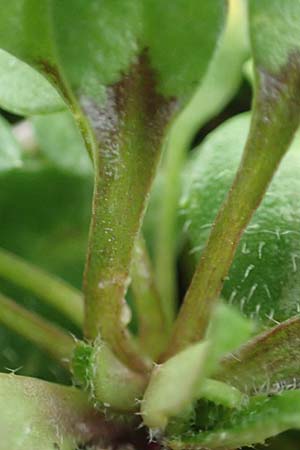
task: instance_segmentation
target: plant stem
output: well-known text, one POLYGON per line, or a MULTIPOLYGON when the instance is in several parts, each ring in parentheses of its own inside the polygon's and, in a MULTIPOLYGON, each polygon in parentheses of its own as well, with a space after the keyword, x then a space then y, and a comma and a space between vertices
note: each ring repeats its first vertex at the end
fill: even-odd
POLYGON ((0 249, 0 277, 4 278, 23 288, 27 289, 52 306, 56 308, 64 314, 80 327, 83 323, 83 301, 82 294, 74 288, 62 280, 55 276, 50 274, 15 255, 1 248, 0 249))
POLYGON ((254 101, 254 108, 251 126, 241 163, 232 186, 219 212, 193 278, 174 328, 170 346, 165 357, 172 355, 191 343, 203 338, 214 306, 217 300, 223 285, 224 279, 228 272, 241 236, 263 196, 273 176, 280 161, 289 147, 295 132, 299 124, 300 114, 300 70, 296 60, 296 65, 293 60, 288 64, 276 76, 261 70, 257 74, 257 89, 254 101))
POLYGON ((180 177, 187 150, 196 132, 210 119, 219 113, 234 95, 241 81, 242 75, 242 66, 248 55, 247 22, 246 5, 244 0, 230 0, 227 24, 206 75, 194 97, 176 120, 168 136, 164 173, 165 181, 161 204, 161 219, 158 225, 157 234, 156 259, 156 277, 160 294, 164 302, 164 311, 168 321, 168 325, 172 324, 175 312, 176 296, 176 248, 177 244, 176 233, 176 211, 178 204, 180 192, 180 177))
POLYGON ((135 244, 131 270, 131 287, 136 305, 138 318, 139 334, 139 341, 142 347, 146 352, 150 356, 155 360, 164 349, 168 335, 165 319, 162 308, 161 299, 159 295, 155 284, 153 272, 150 259, 147 253, 146 245, 142 236, 140 235, 135 244))
POLYGON ((100 331, 102 339, 106 341, 114 352, 126 364, 139 371, 147 370, 145 364, 136 350, 131 344, 125 325, 122 321, 123 302, 129 282, 129 274, 134 245, 139 232, 147 198, 160 156, 162 135, 169 116, 169 103, 156 93, 153 78, 146 56, 142 56, 132 69, 131 73, 107 91, 106 105, 100 108, 91 101, 85 105, 86 113, 90 118, 98 144, 94 157, 95 173, 95 183, 93 201, 93 212, 90 230, 87 259, 84 278, 84 290, 86 303, 85 332, 88 339, 94 340, 100 331))
POLYGON ((9 298, 0 293, 0 322, 6 326, 32 342, 50 354, 60 362, 63 366, 67 366, 74 349, 75 343, 74 339, 58 327, 43 319, 36 314, 28 311, 9 298))

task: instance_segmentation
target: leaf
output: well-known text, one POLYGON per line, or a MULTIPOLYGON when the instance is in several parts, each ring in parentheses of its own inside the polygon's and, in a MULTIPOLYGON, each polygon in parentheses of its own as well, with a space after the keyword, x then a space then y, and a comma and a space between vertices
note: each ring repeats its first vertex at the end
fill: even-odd
POLYGON ((10 127, 8 123, 0 116, 0 173, 9 169, 22 166, 21 149, 19 145, 13 135, 10 127))
POLYGON ((219 364, 220 358, 225 354, 232 351, 248 340, 252 330, 251 323, 247 321, 231 308, 226 305, 219 304, 215 311, 205 340, 191 346, 172 357, 162 364, 154 366, 151 377, 142 402, 142 412, 144 423, 153 429, 165 429, 170 419, 176 417, 180 423, 181 417, 188 411, 188 417, 193 409, 193 402, 200 398, 214 399, 220 402, 224 401, 227 406, 230 401, 240 400, 242 396, 239 392, 232 392, 231 387, 206 379, 214 373, 219 364), (227 323, 231 324, 229 329, 227 323))
POLYGON ((21 115, 45 114, 63 110, 66 106, 56 91, 45 78, 41 76, 38 72, 5 51, 0 50, 0 107, 6 110, 21 115))
POLYGON ((187 96, 194 90, 205 73, 209 61, 215 49, 215 44, 222 26, 222 4, 218 1, 209 1, 181 0, 173 1, 171 6, 158 0, 146 0, 145 5, 145 39, 149 52, 150 61, 159 78, 160 91, 165 95, 178 97, 187 96))
POLYGON ((263 395, 251 398, 246 406, 239 410, 234 410, 224 414, 216 415, 217 422, 213 430, 209 431, 202 430, 198 432, 188 434, 182 437, 177 437, 166 439, 166 444, 174 450, 194 450, 202 448, 211 449, 225 450, 229 448, 239 448, 243 446, 251 446, 257 443, 262 443, 267 439, 291 428, 300 429, 300 391, 296 391, 284 392, 280 395, 269 397, 263 395))
MULTIPOLYGON (((296 314, 300 287, 298 283, 300 247, 299 234, 300 212, 296 192, 300 193, 299 171, 300 167, 299 154, 300 142, 298 134, 289 151, 283 160, 269 187, 265 196, 242 237, 222 292, 223 298, 234 305, 246 315, 272 325, 274 320, 284 320, 296 314)), ((181 225, 185 230, 185 236, 189 243, 189 250, 195 262, 200 257, 216 214, 228 191, 241 158, 251 119, 247 113, 228 120, 209 135, 204 142, 194 153, 185 171, 186 188, 181 200, 181 225)))
POLYGON ((119 81, 123 73, 127 73, 139 52, 139 46, 138 42, 141 38, 142 31, 141 14, 141 3, 135 0, 117 0, 113 2, 105 0, 100 3, 94 0, 87 2, 68 0, 63 3, 59 1, 51 0, 51 18, 49 15, 49 21, 53 20, 55 35, 55 44, 57 48, 61 65, 75 92, 81 95, 87 96, 98 103, 102 103, 105 96, 104 86, 113 84, 119 81))
POLYGON ((212 319, 208 328, 206 338, 211 344, 209 353, 209 357, 206 362, 206 372, 209 374, 214 373, 219 364, 221 357, 225 354, 230 353, 239 348, 242 344, 246 343, 255 330, 254 329, 254 324, 250 321, 241 316, 241 314, 232 307, 220 301, 212 315, 212 319), (230 329, 228 329, 228 324, 230 324, 230 329))
POLYGON ((100 85, 110 85, 119 81, 122 73, 126 73, 137 55, 147 47, 154 71, 158 73, 161 91, 168 96, 184 96, 192 91, 205 71, 213 51, 221 27, 224 13, 222 1, 206 2, 176 0, 171 7, 156 0, 148 0, 142 4, 136 0, 117 0, 113 3, 107 0, 100 4, 95 1, 85 2, 67 0, 64 4, 55 0, 51 1, 48 9, 43 7, 37 0, 27 0, 21 4, 16 0, 12 0, 6 8, 1 20, 0 46, 13 54, 38 68, 46 71, 50 77, 56 77, 50 67, 57 67, 56 53, 64 72, 74 89, 95 99, 103 98, 103 90, 100 85))
POLYGON ((40 150, 55 166, 73 173, 81 175, 92 174, 92 165, 84 145, 82 138, 70 113, 66 111, 44 116, 37 116, 32 119, 40 150))
POLYGON ((222 1, 198 2, 194 0, 172 2, 172 7, 157 0, 147 0, 141 4, 137 0, 116 1, 112 3, 107 0, 99 5, 95 1, 82 3, 78 1, 70 3, 70 8, 60 2, 53 2, 53 15, 57 34, 57 38, 61 51, 60 55, 68 75, 75 90, 80 89, 86 94, 100 96, 97 79, 105 86, 119 81, 121 73, 127 72, 135 57, 146 48, 149 52, 150 64, 158 76, 160 90, 164 95, 182 97, 191 92, 204 74, 211 56, 214 50, 219 31, 222 25, 222 1), (86 36, 78 43, 78 35, 86 36), (72 16, 66 15, 68 10, 72 10, 72 16), (201 49, 201 58, 199 54, 199 44, 201 49), (89 23, 88 30, 85 23, 89 23))
MULTIPOLYGON (((0 242, 2 247, 24 258, 30 262, 66 280, 76 287, 81 288, 90 216, 90 204, 92 196, 92 181, 90 176, 80 176, 63 171, 36 159, 28 159, 22 168, 0 174, 0 242)), ((40 376, 47 379, 65 381, 67 376, 58 369, 57 364, 44 357, 36 348, 2 326, 0 332, 1 350, 0 367, 3 372, 6 368, 15 369, 22 367, 20 374, 40 376)), ((80 337, 79 330, 75 327, 54 309, 41 304, 31 293, 15 287, 1 280, 0 288, 2 292, 15 299, 27 308, 35 311, 58 324, 67 328, 80 337)))
POLYGON ((144 423, 150 428, 164 430, 168 423, 170 417, 178 416, 188 408, 193 400, 197 391, 197 387, 204 376, 204 369, 209 347, 207 342, 201 342, 194 345, 179 353, 171 358, 163 364, 155 366, 141 404, 144 423))
POLYGON ((0 374, 0 389, 1 409, 0 436, 0 450, 12 449, 17 450, 51 450, 55 449, 66 450, 76 450, 79 444, 83 444, 89 441, 95 432, 95 426, 102 427, 101 418, 91 408, 84 393, 72 387, 66 387, 34 379, 13 375, 0 374))
POLYGON ((219 367, 217 378, 236 387, 241 390, 250 394, 254 392, 269 393, 267 394, 277 393, 285 389, 294 389, 298 386, 300 378, 299 361, 300 321, 300 317, 296 316, 257 336, 239 349, 231 355, 224 358, 219 367))

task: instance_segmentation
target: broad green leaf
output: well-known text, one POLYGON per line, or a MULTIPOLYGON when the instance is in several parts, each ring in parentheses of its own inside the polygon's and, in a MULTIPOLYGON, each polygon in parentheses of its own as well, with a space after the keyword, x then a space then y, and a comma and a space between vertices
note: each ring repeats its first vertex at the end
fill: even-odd
POLYGON ((78 175, 92 174, 92 165, 89 157, 86 151, 82 137, 79 132, 70 113, 66 111, 44 116, 37 116, 32 119, 40 150, 53 165, 78 175))
MULTIPOLYGON (((47 164, 37 160, 30 160, 25 162, 23 168, 3 173, 0 177, 0 240, 1 246, 52 273, 61 277, 76 287, 81 288, 90 216, 90 208, 92 193, 92 181, 90 176, 80 176, 52 167, 47 164)), ((5 328, 1 326, 1 353, 0 366, 1 370, 22 368, 19 373, 26 375, 34 375, 53 380, 65 380, 65 374, 61 372, 57 365, 41 354, 36 348, 5 328)), ((3 293, 17 300, 28 308, 32 309, 63 326, 68 327, 73 333, 78 334, 78 329, 74 327, 53 309, 44 305, 29 292, 17 288, 1 280, 0 288, 3 293)))
POLYGON ((195 0, 181 0, 162 2, 155 0, 140 2, 136 0, 117 0, 113 2, 106 0, 100 4, 94 1, 84 3, 70 0, 66 2, 53 1, 53 15, 57 41, 56 45, 60 50, 60 57, 68 77, 75 89, 96 98, 101 94, 98 82, 107 85, 119 81, 122 73, 127 72, 135 57, 145 51, 150 60, 150 64, 157 76, 160 90, 164 95, 180 97, 190 94, 204 74, 213 52, 218 35, 222 25, 223 6, 220 0, 199 2, 195 0), (78 42, 78 35, 83 36, 78 42))
MULTIPOLYGON (((299 268, 300 246, 299 235, 300 213, 297 193, 300 193, 300 184, 299 179, 300 161, 299 157, 300 143, 299 135, 297 135, 292 146, 282 162, 260 206, 253 217, 242 237, 228 276, 225 280, 222 296, 246 315, 251 316, 271 325, 273 320, 284 320, 297 313, 300 287, 299 282, 299 268)), ((185 179, 187 185, 181 203, 182 228, 184 228, 191 257, 198 259, 202 252, 217 212, 229 189, 240 161, 249 128, 250 118, 247 113, 231 119, 222 125, 208 136, 205 141, 194 153, 186 169, 185 179)))
POLYGON ((66 106, 54 88, 50 85, 48 81, 40 75, 37 71, 8 53, 0 49, 0 106, 6 110, 21 115, 29 115, 50 113, 63 110, 66 106))
POLYGON ((95 426, 102 427, 102 418, 91 409, 84 393, 72 387, 66 387, 34 379, 14 375, 0 374, 0 396, 1 410, 0 433, 0 450, 51 450, 55 449, 66 450, 76 450, 80 444, 88 442, 93 436, 95 426))
POLYGON ((82 95, 86 95, 93 101, 103 102, 104 86, 118 82, 122 76, 122 73, 126 73, 138 54, 142 31, 141 10, 141 2, 134 0, 105 0, 101 2, 94 1, 68 0, 63 2, 52 0, 50 5, 52 17, 55 33, 55 41, 62 67, 74 90, 82 95))
POLYGON ((9 169, 18 167, 22 166, 22 162, 21 149, 19 145, 13 135, 11 129, 10 125, 0 116, 0 173, 9 169))
POLYGON ((250 398, 249 403, 239 410, 218 411, 207 420, 211 422, 212 429, 208 431, 207 429, 194 430, 182 436, 174 436, 166 440, 166 444, 175 450, 195 450, 200 448, 211 449, 225 450, 229 448, 239 448, 245 446, 251 446, 257 443, 262 443, 267 439, 291 428, 300 429, 300 390, 287 391, 273 397, 259 396, 250 398))
POLYGON ((239 349, 232 355, 226 356, 221 363, 217 374, 217 378, 230 384, 247 393, 260 392, 270 394, 278 393, 283 389, 294 389, 298 387, 299 373, 299 350, 300 320, 299 316, 288 320, 273 328, 257 336, 239 349))
POLYGON ((151 64, 158 75, 160 89, 163 95, 181 97, 191 93, 195 89, 206 70, 211 57, 215 49, 215 44, 222 25, 222 1, 209 1, 181 0, 163 2, 158 0, 146 0, 144 4, 145 26, 145 43, 149 51, 151 64))
POLYGON ((160 88, 164 95, 181 97, 190 94, 206 70, 221 28, 225 8, 221 0, 200 2, 193 0, 162 3, 157 0, 148 0, 142 3, 137 0, 117 0, 113 2, 106 0, 100 4, 94 0, 88 2, 51 0, 46 9, 43 3, 36 0, 26 0, 21 3, 17 0, 12 0, 1 17, 0 47, 47 73, 54 83, 61 83, 60 66, 75 91, 87 95, 95 100, 103 98, 103 86, 115 83, 127 72, 137 56, 147 49, 153 70, 158 74, 160 88))

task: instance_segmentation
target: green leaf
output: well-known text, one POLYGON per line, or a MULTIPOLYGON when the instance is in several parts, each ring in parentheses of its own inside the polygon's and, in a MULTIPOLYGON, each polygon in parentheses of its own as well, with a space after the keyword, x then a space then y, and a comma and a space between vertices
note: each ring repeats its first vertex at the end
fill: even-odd
POLYGON ((78 175, 92 174, 92 165, 88 155, 82 138, 70 113, 66 111, 54 114, 42 116, 37 116, 32 119, 38 142, 40 151, 56 166, 78 175))
MULTIPOLYGON (((27 160, 22 168, 0 174, 0 242, 2 247, 38 266, 64 279, 81 290, 90 215, 90 207, 92 195, 92 181, 90 176, 79 176, 64 171, 37 160, 27 160)), ((52 380, 66 380, 65 376, 53 362, 45 358, 36 348, 2 326, 0 330, 1 350, 0 367, 3 372, 6 368, 15 369, 22 367, 20 374, 38 376, 52 380)), ((39 313, 62 326, 66 327, 80 337, 79 330, 68 321, 53 308, 48 307, 28 291, 17 288, 1 279, 0 288, 2 292, 18 301, 22 305, 39 313)))
POLYGON ((204 75, 215 48, 215 44, 222 27, 223 6, 221 1, 212 1, 178 0, 171 2, 162 2, 158 0, 146 0, 144 4, 145 24, 145 42, 149 50, 151 64, 158 75, 160 91, 165 95, 180 97, 189 95, 198 85, 199 81, 204 75))
POLYGON ((251 398, 248 404, 243 408, 219 414, 215 415, 217 422, 214 423, 214 427, 211 431, 201 430, 195 431, 183 436, 175 436, 166 440, 166 445, 170 446, 173 450, 195 450, 200 448, 211 449, 225 450, 229 448, 239 448, 245 446, 251 446, 257 443, 262 443, 267 439, 291 428, 300 429, 300 391, 296 391, 284 392, 280 395, 269 397, 263 395, 251 398))
POLYGON ((224 13, 223 1, 205 2, 177 0, 170 5, 154 0, 148 0, 142 4, 136 0, 116 0, 112 2, 106 0, 100 4, 95 1, 84 2, 69 0, 63 3, 53 0, 46 9, 38 0, 27 0, 21 4, 17 0, 13 0, 6 7, 1 19, 0 46, 13 54, 47 73, 54 83, 62 81, 57 72, 58 65, 63 68, 63 72, 75 91, 94 99, 103 99, 103 86, 115 83, 126 73, 138 54, 147 48, 153 69, 158 74, 160 89, 165 95, 182 97, 191 92, 205 72, 221 28, 224 13))
POLYGON ((66 106, 61 98, 53 87, 49 83, 49 82, 36 71, 29 66, 3 50, 0 50, 0 107, 15 114, 24 115, 45 114, 63 110, 66 106))
POLYGON ((72 387, 66 387, 34 379, 13 375, 0 374, 0 387, 1 415, 0 432, 1 436, 0 445, 1 450, 13 449, 32 450, 51 450, 55 449, 68 450, 76 450, 80 444, 88 442, 93 436, 93 428, 102 426, 100 417, 91 408, 84 393, 72 387))
MULTIPOLYGON (((300 192, 299 172, 300 168, 299 152, 300 148, 300 136, 297 135, 289 151, 283 160, 269 187, 265 196, 242 237, 222 292, 223 298, 234 305, 246 315, 272 325, 274 320, 284 320, 297 313, 299 297, 299 267, 300 246, 299 235, 300 211, 297 196, 300 192)), ((231 119, 212 132, 195 152, 186 168, 185 180, 189 179, 190 183, 186 188, 181 200, 182 229, 184 227, 190 253, 195 263, 201 255, 215 217, 230 187, 241 158, 251 119, 247 113, 231 119)))
POLYGON ((211 344, 209 355, 209 357, 206 363, 207 367, 205 371, 209 374, 214 373, 219 364, 221 357, 226 354, 230 353, 239 348, 242 344, 246 343, 254 331, 254 324, 249 320, 242 317, 240 313, 230 306, 225 304, 221 301, 217 306, 213 312, 211 321, 207 331, 207 339, 211 344), (228 329, 228 324, 230 324, 230 329, 228 329))
POLYGON ((199 2, 195 0, 177 0, 170 5, 156 0, 148 0, 141 3, 136 0, 117 0, 112 3, 108 0, 99 4, 94 1, 82 3, 78 0, 76 2, 69 0, 70 5, 56 1, 53 2, 53 15, 61 61, 74 88, 90 96, 102 96, 96 81, 99 80, 105 86, 119 81, 122 73, 127 72, 135 57, 147 48, 150 64, 158 77, 160 91, 167 96, 183 97, 190 94, 204 74, 214 49, 217 38, 222 25, 222 2, 218 0, 213 2, 199 2), (85 37, 78 42, 78 34, 85 37))
POLYGON ((102 102, 105 94, 104 86, 113 84, 119 81, 123 73, 127 73, 130 66, 139 52, 139 46, 138 42, 141 38, 142 27, 141 16, 141 3, 135 0, 117 0, 113 1, 105 0, 100 3, 94 0, 86 2, 69 0, 63 2, 52 0, 50 21, 53 20, 55 35, 55 42, 63 69, 75 92, 81 95, 85 95, 97 102, 102 102))
POLYGON ((217 378, 230 384, 247 393, 260 392, 270 394, 279 392, 284 389, 294 389, 298 386, 298 382, 300 374, 299 365, 299 355, 300 318, 296 317, 286 321, 275 327, 257 336, 239 349, 232 355, 227 356, 221 363, 217 374, 217 378))
POLYGON ((9 169, 22 166, 21 148, 14 137, 12 133, 10 125, 0 116, 0 173, 9 169))
POLYGON ((151 377, 141 404, 144 423, 150 428, 164 430, 168 423, 170 417, 178 416, 188 408, 194 399, 198 385, 205 375, 205 364, 209 350, 209 346, 207 342, 201 342, 194 345, 179 353, 171 358, 163 364, 155 366, 152 372, 151 377))
POLYGON ((205 340, 191 346, 172 357, 162 364, 154 366, 151 377, 142 402, 142 413, 145 424, 154 429, 165 429, 170 419, 178 416, 181 421, 181 415, 188 411, 188 416, 192 410, 193 401, 200 398, 208 398, 219 402, 239 404, 242 396, 237 390, 233 392, 230 386, 216 383, 206 378, 215 372, 221 358, 225 354, 232 351, 248 340, 252 331, 252 324, 243 318, 231 308, 221 303, 216 308, 205 340), (227 323, 231 324, 229 329, 227 323))

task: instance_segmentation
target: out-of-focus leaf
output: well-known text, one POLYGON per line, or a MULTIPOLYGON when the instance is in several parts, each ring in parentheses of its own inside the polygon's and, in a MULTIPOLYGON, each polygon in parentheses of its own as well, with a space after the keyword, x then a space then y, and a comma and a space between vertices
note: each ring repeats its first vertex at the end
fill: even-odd
POLYGON ((21 148, 14 137, 11 131, 9 124, 0 116, 0 173, 9 169, 18 167, 22 166, 21 148))
POLYGON ((19 115, 29 115, 49 113, 64 110, 66 106, 61 98, 53 87, 49 83, 49 82, 36 71, 29 66, 3 50, 0 50, 0 106, 4 109, 19 115))
MULTIPOLYGON (((36 160, 30 160, 25 163, 23 168, 3 173, 0 177, 0 238, 1 246, 35 264, 61 277, 80 289, 84 264, 90 215, 92 191, 92 181, 90 176, 82 176, 71 174, 36 160)), ((62 379, 62 373, 58 371, 58 366, 47 358, 41 357, 41 352, 21 338, 1 327, 1 351, 0 366, 1 370, 21 368, 20 373, 27 375, 37 375, 51 380, 62 379)), ((75 329, 55 310, 43 304, 30 293, 17 288, 1 280, 1 291, 15 299, 28 308, 36 311, 77 333, 75 329)))
POLYGON ((75 174, 91 174, 92 170, 92 165, 86 150, 82 137, 79 132, 70 113, 66 111, 44 116, 37 116, 32 119, 40 150, 55 166, 59 167, 75 174))
POLYGON ((80 444, 88 442, 94 435, 96 426, 101 426, 101 419, 91 408, 84 393, 72 387, 66 387, 34 379, 14 375, 0 374, 0 399, 1 405, 0 438, 0 450, 52 450, 56 449, 65 450, 76 450, 80 444))
MULTIPOLYGON (((300 213, 297 193, 300 193, 299 173, 300 167, 299 151, 300 147, 299 136, 297 135, 292 146, 282 162, 260 206, 256 212, 242 237, 228 276, 225 280, 222 296, 230 303, 237 306, 243 313, 271 324, 273 319, 284 320, 296 314, 300 291, 299 278, 299 268, 300 246, 299 235, 300 213)), ((197 260, 201 254, 217 212, 229 189, 240 161, 250 122, 249 115, 244 114, 231 119, 222 125, 208 136, 205 141, 196 151, 187 167, 185 179, 186 183, 185 192, 181 200, 181 209, 182 227, 189 242, 190 255, 197 260)))

